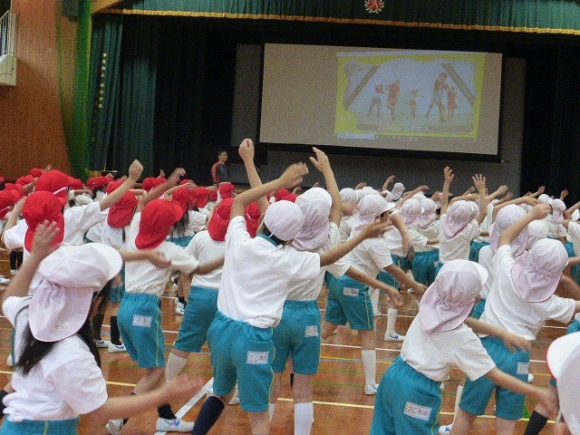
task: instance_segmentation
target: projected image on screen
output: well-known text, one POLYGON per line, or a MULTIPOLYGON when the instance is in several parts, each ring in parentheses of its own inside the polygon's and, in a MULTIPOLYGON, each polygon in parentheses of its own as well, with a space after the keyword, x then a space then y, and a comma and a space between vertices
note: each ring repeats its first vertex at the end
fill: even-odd
POLYGON ((482 72, 484 55, 444 54, 434 55, 415 51, 394 54, 368 53, 338 53, 338 77, 335 133, 340 137, 355 138, 357 134, 363 139, 369 137, 368 133, 383 135, 430 136, 435 135, 450 137, 477 138, 482 75, 476 72, 482 72))
POLYGON ((337 147, 437 153, 454 153, 493 156, 499 156, 499 119, 501 94, 502 54, 495 53, 384 49, 352 47, 266 44, 264 48, 261 95, 260 129, 259 142, 291 147, 297 145, 325 145, 337 147))

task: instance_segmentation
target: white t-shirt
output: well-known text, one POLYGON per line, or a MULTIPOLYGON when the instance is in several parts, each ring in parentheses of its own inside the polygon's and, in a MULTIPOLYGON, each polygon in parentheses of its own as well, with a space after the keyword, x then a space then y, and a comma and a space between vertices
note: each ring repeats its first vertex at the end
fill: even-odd
POLYGON ((575 300, 552 295, 547 301, 532 303, 528 302, 521 298, 513 283, 511 272, 515 262, 510 245, 501 245, 497 251, 493 261, 493 269, 494 281, 486 302, 485 308, 481 320, 503 328, 528 340, 534 340, 546 320, 554 320, 564 323, 571 322, 575 309, 575 300))
POLYGON ((568 227, 568 235, 573 245, 574 249, 574 251, 577 256, 580 255, 580 225, 578 222, 570 221, 568 227))
MULTIPOLYGON (((171 242, 165 241, 154 249, 162 254, 166 259, 171 261, 170 267, 166 269, 157 267, 148 260, 138 260, 125 263, 125 286, 126 292, 133 293, 138 293, 151 294, 161 297, 173 270, 178 270, 187 274, 192 272, 198 267, 199 263, 197 259, 187 253, 185 249, 171 242)), ((135 214, 130 226, 127 245, 129 249, 138 250, 134 242, 139 230, 139 225, 141 218, 141 212, 135 214)))
POLYGON ((270 240, 259 235, 253 238, 249 235, 243 215, 231 219, 226 237, 226 254, 218 298, 218 309, 227 316, 235 320, 246 322, 256 327, 265 328, 277 326, 281 318, 290 283, 294 281, 316 279, 320 272, 320 256, 316 253, 298 251, 288 246, 275 246, 270 240))
POLYGON ((346 261, 356 268, 372 277, 376 277, 379 271, 393 264, 391 253, 383 237, 379 237, 377 238, 369 238, 364 240, 360 243, 350 252, 346 255, 346 261))
MULTIPOLYGON (((199 262, 205 264, 223 258, 225 253, 225 242, 216 241, 211 238, 208 231, 204 230, 196 234, 185 249, 187 253, 198 259, 199 262)), ((222 266, 207 274, 203 275, 195 275, 193 281, 192 285, 218 290, 220 285, 222 272, 222 266)))
POLYGON ((486 245, 479 250, 478 263, 485 268, 488 272, 488 278, 481 290, 480 293, 481 298, 486 299, 491 289, 493 282, 493 260, 494 254, 492 249, 490 245, 486 245))
POLYGON ((480 232, 479 225, 476 219, 473 220, 469 223, 457 234, 453 238, 449 238, 445 235, 444 224, 448 214, 445 214, 440 217, 439 244, 439 258, 442 263, 456 259, 463 259, 467 260, 469 258, 470 246, 472 240, 478 236, 480 232))
POLYGON ((419 320, 420 311, 412 322, 407 332, 401 351, 401 358, 413 368, 433 381, 441 382, 447 379, 453 366, 457 366, 473 381, 483 376, 495 368, 495 364, 483 346, 481 341, 473 331, 463 323, 457 328, 452 331, 428 333, 421 328, 419 320))
MULTIPOLYGON (((317 300, 323 285, 325 272, 327 271, 338 278, 344 275, 350 266, 343 258, 332 264, 321 268, 318 277, 314 280, 295 281, 291 285, 286 299, 296 301, 308 301, 317 300)), ((340 243, 340 238, 339 229, 336 224, 330 222, 330 227, 329 236, 326 244, 316 251, 321 254, 329 251, 340 243)))
MULTIPOLYGON (((49 421, 71 419, 76 418, 80 415, 89 413, 103 406, 108 399, 105 379, 88 347, 78 336, 74 335, 56 343, 50 352, 24 377, 17 369, 12 377, 12 386, 15 391, 4 398, 5 413, 10 415, 10 420, 16 422, 24 420, 49 421)), ((13 325, 19 311, 28 304, 29 298, 8 297, 2 307, 5 315, 13 325)), ((17 317, 16 334, 21 336, 24 326, 28 324, 28 310, 24 309, 17 317)), ((15 352, 17 357, 20 353, 19 344, 15 352)))
MULTIPOLYGON (((418 226, 417 223, 414 223, 411 228, 420 234, 424 236, 429 240, 434 239, 439 239, 439 221, 440 220, 436 219, 431 226, 423 229, 418 226)), ((439 244, 426 245, 424 248, 416 247, 415 251, 419 252, 439 249, 439 244)))
MULTIPOLYGON (((402 247, 403 241, 401 233, 395 228, 392 229, 384 233, 383 237, 391 253, 397 255, 401 257, 406 257, 407 253, 403 251, 402 247)), ((411 240, 410 243, 414 250, 425 250, 425 245, 426 246, 429 239, 416 231, 408 228, 408 232, 411 240)))

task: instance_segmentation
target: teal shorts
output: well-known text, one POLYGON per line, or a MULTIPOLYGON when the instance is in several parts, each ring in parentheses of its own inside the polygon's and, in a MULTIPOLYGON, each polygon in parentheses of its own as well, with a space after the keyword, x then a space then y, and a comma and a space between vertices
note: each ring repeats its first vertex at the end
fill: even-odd
POLYGON ((328 300, 325 320, 332 323, 340 325, 344 325, 348 322, 352 330, 374 330, 374 315, 371 300, 369 294, 369 289, 367 285, 354 280, 346 276, 339 278, 331 278, 328 284, 329 288, 328 300))
POLYGON ((426 251, 415 252, 413 260, 412 271, 414 280, 424 285, 428 286, 435 280, 435 268, 439 258, 439 250, 430 250, 426 251))
POLYGON ((6 416, 0 429, 0 435, 35 435, 39 434, 48 435, 77 435, 78 432, 79 418, 66 420, 44 421, 26 420, 19 422, 13 422, 9 420, 9 416, 6 416))
POLYGON ((485 308, 486 303, 486 299, 481 298, 475 305, 470 315, 472 317, 476 319, 480 319, 481 315, 482 315, 485 308))
POLYGON ((178 337, 174 344, 175 348, 181 351, 188 352, 200 352, 207 339, 207 332, 214 318, 217 311, 217 306, 218 290, 196 286, 192 286, 179 331, 178 337))
POLYGON ((149 294, 138 294, 127 292, 122 300, 118 316, 118 323, 120 332, 127 351, 140 368, 154 368, 165 367, 165 340, 162 328, 162 321, 159 297, 149 294))
MULTIPOLYGON (((460 408, 474 415, 483 415, 493 393, 495 392, 496 408, 496 417, 506 420, 517 420, 522 418, 525 402, 525 396, 499 386, 483 375, 475 381, 467 380, 464 387, 460 404, 460 408)), ((513 352, 505 346, 502 340, 494 337, 486 337, 481 340, 483 345, 499 369, 506 373, 516 377, 521 380, 527 382, 529 370, 529 361, 530 355, 529 351, 519 351, 513 352)))
POLYGON ((398 357, 382 378, 375 401, 374 414, 370 434, 375 435, 429 435, 436 434, 440 425, 438 418, 442 400, 442 394, 439 383, 428 378, 414 369, 398 357))
POLYGON ((272 328, 257 328, 245 322, 234 320, 218 311, 208 331, 208 340, 211 350, 211 360, 214 376, 213 389, 216 396, 225 396, 233 391, 237 381, 241 407, 245 412, 268 412, 270 394, 273 377, 273 372, 271 366, 274 354, 274 347, 272 341, 272 328))
POLYGON ((479 256, 479 252, 482 247, 489 245, 489 242, 476 241, 472 241, 470 245, 470 250, 468 259, 471 261, 477 262, 478 263, 479 256))
POLYGON ((321 316, 317 301, 296 301, 286 300, 281 321, 273 332, 273 340, 275 348, 275 356, 271 366, 275 373, 285 372, 287 359, 292 357, 293 371, 300 374, 316 374, 319 368, 321 341, 320 333, 321 327, 321 316))

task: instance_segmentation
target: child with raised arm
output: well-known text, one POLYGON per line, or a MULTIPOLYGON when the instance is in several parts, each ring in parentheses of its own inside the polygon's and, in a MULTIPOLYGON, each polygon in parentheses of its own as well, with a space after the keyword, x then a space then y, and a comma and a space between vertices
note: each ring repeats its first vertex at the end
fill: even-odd
POLYGON ((162 404, 172 399, 187 399, 201 387, 201 381, 192 384, 184 375, 174 383, 168 383, 143 395, 130 397, 109 397, 101 369, 98 351, 93 341, 88 317, 98 299, 94 296, 107 287, 123 265, 121 255, 113 248, 97 243, 75 246, 52 247, 59 230, 56 223, 46 221, 37 226, 28 258, 3 295, 3 312, 15 327, 13 391, 4 398, 7 416, 0 430, 1 435, 21 434, 76 435, 80 416, 87 414, 97 419, 120 418, 139 413, 149 407, 162 404))
POLYGON ((557 408, 557 401, 554 393, 546 389, 533 386, 505 373, 498 368, 486 351, 475 332, 493 334, 511 348, 528 348, 529 342, 504 330, 468 317, 480 290, 487 278, 487 271, 476 263, 458 258, 445 263, 433 283, 426 291, 421 301, 419 312, 409 328, 400 355, 384 376, 378 390, 370 435, 433 435, 438 427, 438 416, 442 401, 441 383, 447 379, 452 368, 456 365, 472 379, 489 379, 509 389, 533 396, 553 410, 557 408))
POLYGON ((279 323, 290 283, 297 280, 316 279, 321 267, 336 261, 366 237, 374 237, 384 231, 383 225, 376 223, 368 227, 356 238, 324 254, 297 251, 286 245, 301 231, 305 217, 297 205, 289 201, 281 200, 270 205, 266 211, 262 225, 255 238, 250 238, 244 218, 245 207, 270 192, 299 185, 309 169, 302 162, 289 166, 280 178, 250 189, 236 196, 232 205, 231 219, 226 236, 226 252, 218 300, 218 312, 208 331, 208 341, 212 350, 211 357, 214 375, 214 395, 208 397, 201 409, 192 432, 195 435, 206 434, 219 418, 224 406, 233 396, 237 382, 242 409, 248 412, 252 434, 263 435, 270 433, 270 425, 268 412, 270 391, 273 376, 271 365, 273 356, 272 329, 279 323))
MULTIPOLYGON (((550 210, 549 204, 543 203, 537 205, 528 213, 516 221, 501 233, 493 267, 494 281, 482 315, 481 320, 514 333, 531 341, 535 339, 538 332, 546 320, 550 319, 566 323, 570 322, 575 312, 580 312, 580 302, 554 295, 568 261, 567 253, 561 242, 551 239, 538 240, 529 251, 515 258, 510 244, 526 227, 531 221, 545 218, 550 210)), ((479 379, 475 381, 467 380, 452 431, 454 435, 467 435, 477 415, 483 414, 491 396, 495 391, 496 401, 496 430, 498 434, 506 435, 513 434, 515 427, 515 421, 522 417, 526 392, 518 390, 516 394, 505 391, 505 387, 493 379, 479 379)), ((527 381, 529 370, 529 351, 513 352, 493 337, 483 336, 482 343, 499 368, 523 381, 527 381)))

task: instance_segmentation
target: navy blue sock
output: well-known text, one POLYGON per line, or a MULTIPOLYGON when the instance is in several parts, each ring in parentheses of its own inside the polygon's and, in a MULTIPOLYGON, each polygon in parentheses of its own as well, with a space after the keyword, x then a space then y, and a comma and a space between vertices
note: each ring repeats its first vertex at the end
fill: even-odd
POLYGON ((3 412, 6 407, 2 402, 3 398, 9 394, 6 390, 2 389, 1 391, 0 389, 0 419, 4 416, 4 412, 3 412))
POLYGON ((542 415, 535 411, 533 411, 530 417, 524 433, 524 435, 538 435, 545 426, 548 420, 548 417, 542 415))
POLYGON ((208 433, 220 416, 224 408, 224 404, 217 396, 210 396, 204 403, 199 413, 192 431, 192 435, 204 435, 208 433))
POLYGON ((171 420, 176 418, 176 417, 171 408, 169 404, 165 404, 158 407, 158 413, 159 417, 167 420, 171 420))

